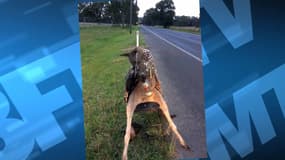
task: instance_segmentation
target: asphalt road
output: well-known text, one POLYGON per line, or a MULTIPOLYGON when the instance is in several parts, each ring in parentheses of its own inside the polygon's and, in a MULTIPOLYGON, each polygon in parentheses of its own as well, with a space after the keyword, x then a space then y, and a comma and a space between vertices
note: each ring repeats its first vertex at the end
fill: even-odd
POLYGON ((200 44, 201 39, 199 35, 198 35, 153 27, 145 26, 141 26, 141 32, 145 39, 148 48, 149 48, 153 55, 158 72, 158 75, 161 82, 164 96, 168 104, 171 114, 175 114, 174 122, 182 135, 192 150, 191 152, 185 150, 177 144, 177 152, 179 158, 190 158, 207 157, 206 147, 205 126, 204 104, 203 79, 200 44))

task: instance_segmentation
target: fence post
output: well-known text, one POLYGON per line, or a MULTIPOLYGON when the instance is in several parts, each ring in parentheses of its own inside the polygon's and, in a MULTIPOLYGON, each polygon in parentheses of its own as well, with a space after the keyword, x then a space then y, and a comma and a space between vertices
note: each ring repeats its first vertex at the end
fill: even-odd
POLYGON ((139 31, 136 31, 136 45, 138 48, 139 44, 139 31))

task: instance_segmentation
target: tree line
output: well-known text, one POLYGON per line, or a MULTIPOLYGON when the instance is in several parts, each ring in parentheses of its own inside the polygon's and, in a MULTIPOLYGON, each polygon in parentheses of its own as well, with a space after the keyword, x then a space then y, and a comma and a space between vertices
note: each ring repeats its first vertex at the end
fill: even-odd
POLYGON ((130 23, 130 5, 131 1, 132 1, 133 5, 132 12, 132 24, 136 24, 138 20, 138 14, 139 8, 136 3, 135 4, 133 0, 123 0, 117 1, 112 0, 114 1, 102 2, 87 2, 83 3, 83 2, 78 4, 79 16, 79 21, 82 22, 88 22, 105 23, 118 24, 122 24, 123 26, 130 23))
POLYGON ((172 0, 161 0, 160 2, 156 3, 155 8, 151 8, 145 11, 142 23, 146 25, 161 25, 165 27, 165 28, 173 24, 173 20, 175 15, 175 8, 174 4, 172 0))
POLYGON ((200 19, 197 17, 193 16, 189 17, 191 16, 175 16, 173 21, 173 25, 176 26, 190 26, 199 27, 200 19))
POLYGON ((195 17, 185 16, 175 16, 175 6, 173 1, 171 0, 162 0, 156 4, 155 7, 156 8, 151 8, 146 11, 142 20, 142 23, 146 25, 160 25, 166 28, 172 25, 179 26, 192 26, 199 27, 199 18, 195 17))
POLYGON ((200 19, 198 17, 182 16, 175 16, 175 6, 173 0, 162 0, 155 5, 155 8, 151 8, 147 10, 144 14, 143 18, 138 19, 138 14, 139 8, 137 4, 137 0, 114 0, 106 2, 87 2, 78 4, 79 16, 79 21, 82 22, 110 23, 113 24, 120 24, 124 27, 130 23, 130 3, 133 2, 132 15, 132 24, 141 23, 145 25, 160 25, 166 28, 172 25, 179 26, 192 26, 199 27, 199 23, 200 19))

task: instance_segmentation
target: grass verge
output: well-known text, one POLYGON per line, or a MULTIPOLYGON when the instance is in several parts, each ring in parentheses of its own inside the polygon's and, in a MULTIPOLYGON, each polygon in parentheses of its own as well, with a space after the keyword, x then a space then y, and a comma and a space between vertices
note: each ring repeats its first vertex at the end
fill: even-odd
POLYGON ((194 27, 184 27, 180 26, 182 27, 178 26, 170 26, 169 30, 170 29, 178 31, 191 33, 200 35, 200 28, 194 27))
MULTIPOLYGON (((124 130, 126 125, 125 104, 123 100, 124 85, 125 75, 129 67, 127 59, 119 56, 123 51, 121 50, 135 46, 135 34, 130 35, 127 29, 123 29, 119 27, 99 26, 93 26, 91 27, 80 27, 80 31, 82 60, 83 87, 84 103, 86 143, 87 160, 116 160, 121 158, 123 148, 124 130)), ((169 142, 163 132, 160 120, 156 113, 142 113, 134 115, 134 121, 140 124, 144 127, 138 136, 130 143, 128 155, 130 160, 162 160, 173 159, 175 153, 174 144, 169 142), (151 137, 145 136, 145 132, 153 136, 151 137)), ((140 44, 144 46, 144 41, 141 35, 140 44)))

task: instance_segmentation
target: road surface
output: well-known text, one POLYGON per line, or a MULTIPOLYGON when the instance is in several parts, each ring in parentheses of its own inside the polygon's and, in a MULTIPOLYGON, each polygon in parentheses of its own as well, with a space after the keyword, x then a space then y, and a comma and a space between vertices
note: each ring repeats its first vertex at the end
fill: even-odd
POLYGON ((141 26, 141 32, 143 35, 147 46, 152 52, 156 65, 158 71, 158 75, 162 84, 163 94, 169 106, 170 113, 176 115, 174 121, 182 135, 192 150, 192 152, 186 151, 179 145, 177 145, 177 153, 178 158, 190 158, 207 157, 206 147, 205 126, 204 103, 203 78, 200 42, 201 40, 200 36, 198 35, 182 32, 147 26, 141 26))

